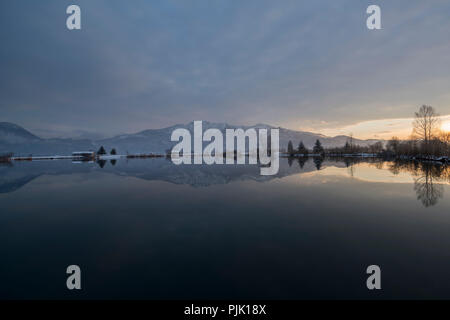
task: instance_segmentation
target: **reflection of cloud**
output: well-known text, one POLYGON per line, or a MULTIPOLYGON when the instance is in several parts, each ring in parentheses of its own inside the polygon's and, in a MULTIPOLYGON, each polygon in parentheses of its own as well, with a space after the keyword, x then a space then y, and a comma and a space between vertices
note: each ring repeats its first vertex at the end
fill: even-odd
POLYGON ((359 163, 358 165, 350 165, 345 171, 343 168, 331 166, 327 167, 319 172, 323 175, 346 176, 346 177, 350 176, 355 179, 368 182, 387 183, 413 183, 414 181, 410 173, 404 172, 398 175, 393 174, 387 170, 383 170, 367 163, 359 163), (347 169, 352 168, 351 170, 347 169))
POLYGON ((412 162, 386 162, 380 161, 371 163, 354 160, 348 164, 347 168, 332 166, 328 166, 320 171, 304 173, 304 175, 319 175, 323 177, 336 177, 343 176, 367 182, 378 183, 387 183, 391 184, 396 183, 409 184, 413 184, 417 199, 426 207, 434 206, 438 203, 439 199, 443 197, 445 184, 450 184, 450 168, 446 166, 426 163, 412 162))
MULTIPOLYGON (((327 166, 319 172, 316 173, 327 176, 350 176, 358 180, 369 182, 392 183, 409 184, 415 182, 417 177, 424 173, 426 169, 425 164, 420 165, 412 163, 403 163, 378 161, 373 163, 361 162, 349 163, 346 170, 340 167, 327 164, 327 166), (351 166, 353 170, 348 170, 351 166)), ((434 169, 432 172, 434 184, 450 184, 450 180, 448 176, 450 175, 450 169, 445 169, 441 166, 437 166, 441 170, 434 169)))

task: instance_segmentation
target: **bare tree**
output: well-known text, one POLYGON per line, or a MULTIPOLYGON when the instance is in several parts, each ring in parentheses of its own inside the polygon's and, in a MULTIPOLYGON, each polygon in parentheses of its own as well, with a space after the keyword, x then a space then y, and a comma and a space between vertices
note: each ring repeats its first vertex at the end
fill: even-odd
POLYGON ((381 153, 383 149, 383 145, 382 143, 378 141, 379 142, 377 142, 373 144, 369 145, 369 149, 370 153, 376 154, 381 153))
POLYGON ((416 137, 421 140, 426 144, 433 139, 438 130, 439 126, 439 114, 437 114, 432 106, 422 105, 418 112, 415 112, 415 119, 413 123, 413 132, 416 137))
POLYGON ((387 142, 386 149, 389 151, 393 152, 394 154, 398 154, 398 153, 400 142, 399 138, 395 136, 394 136, 387 142))
POLYGON ((353 133, 350 133, 349 136, 349 140, 350 152, 353 152, 354 146, 353 137, 353 133))

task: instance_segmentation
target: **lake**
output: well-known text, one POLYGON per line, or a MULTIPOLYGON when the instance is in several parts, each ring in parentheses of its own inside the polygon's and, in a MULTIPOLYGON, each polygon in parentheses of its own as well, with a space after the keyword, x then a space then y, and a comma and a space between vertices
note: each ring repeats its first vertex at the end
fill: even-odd
POLYGON ((0 299, 55 298, 122 299, 363 299, 450 298, 450 169, 444 166, 406 162, 385 162, 380 160, 280 159, 280 170, 276 176, 261 176, 257 165, 175 165, 168 159, 109 160, 101 163, 74 163, 65 160, 26 162, 0 166, 0 299), (66 267, 73 264, 79 265, 82 272, 82 291, 69 291, 66 287, 66 267), (381 266, 381 290, 369 291, 366 287, 366 267, 373 264, 381 266))

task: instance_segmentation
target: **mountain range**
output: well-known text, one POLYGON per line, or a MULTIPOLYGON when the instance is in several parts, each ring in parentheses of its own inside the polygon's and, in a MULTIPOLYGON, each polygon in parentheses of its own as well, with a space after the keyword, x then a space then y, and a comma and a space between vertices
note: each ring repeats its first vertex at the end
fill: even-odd
MULTIPOLYGON (((124 134, 105 139, 95 140, 88 139, 60 138, 45 139, 37 136, 20 126, 9 122, 0 122, 0 153, 12 152, 17 155, 69 155, 74 151, 97 150, 100 146, 104 146, 107 151, 115 148, 119 154, 134 153, 164 153, 172 148, 176 142, 170 141, 171 133, 178 128, 185 128, 193 133, 193 122, 182 125, 177 125, 160 129, 150 129, 131 134, 124 134)), ((292 141, 295 149, 301 140, 307 148, 312 148, 318 138, 325 148, 343 146, 350 137, 343 135, 332 137, 309 132, 292 130, 279 127, 280 139, 280 149, 287 149, 288 142, 292 141)), ((226 129, 234 129, 241 128, 245 130, 249 128, 259 129, 264 128, 268 129, 276 127, 264 124, 258 124, 254 126, 237 126, 224 123, 216 123, 203 121, 203 131, 212 128, 216 128, 220 130, 224 133, 226 129)), ((353 142, 358 145, 365 146, 383 140, 368 139, 370 140, 362 140, 353 138, 353 142)))

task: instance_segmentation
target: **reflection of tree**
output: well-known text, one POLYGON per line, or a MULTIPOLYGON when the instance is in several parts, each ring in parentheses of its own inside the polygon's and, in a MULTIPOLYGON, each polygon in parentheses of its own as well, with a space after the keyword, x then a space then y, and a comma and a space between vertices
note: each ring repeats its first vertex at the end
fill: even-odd
POLYGON ((351 158, 344 158, 344 160, 343 160, 347 168, 354 163, 351 158))
POLYGON ((383 169, 384 162, 380 161, 376 161, 378 162, 375 162, 375 167, 379 170, 383 169))
POLYGON ((395 161, 390 163, 389 163, 387 167, 390 172, 395 175, 397 175, 401 172, 407 172, 417 176, 420 169, 416 164, 415 162, 407 161, 395 161))
POLYGON ((113 165, 111 166, 115 166, 117 161, 118 160, 112 159, 111 158, 110 163, 113 165))
POLYGON ((313 161, 314 161, 315 165, 317 170, 320 170, 321 168, 322 162, 325 160, 321 157, 315 157, 313 161))
POLYGON ((97 163, 100 167, 101 168, 103 168, 105 165, 107 161, 105 160, 98 160, 97 163))
POLYGON ((294 159, 294 158, 290 156, 289 155, 288 160, 289 167, 291 167, 294 159))
POLYGON ((299 167, 302 169, 308 158, 304 157, 299 157, 298 159, 299 167))
POLYGON ((436 176, 435 175, 440 170, 434 170, 433 166, 427 165, 422 167, 422 172, 418 177, 414 179, 414 189, 417 195, 417 199, 420 200, 425 207, 433 206, 437 204, 439 199, 443 197, 443 186, 440 184, 436 184, 434 180, 438 179, 440 175, 436 176))
POLYGON ((349 167, 348 165, 347 168, 348 172, 351 177, 354 177, 354 166, 352 163, 349 167))
POLYGON ((418 200, 420 200, 425 207, 433 206, 437 204, 440 198, 442 198, 444 190, 441 182, 450 181, 450 168, 446 165, 427 163, 415 161, 394 161, 389 166, 389 170, 396 175, 404 171, 411 173, 414 177, 414 188, 418 200))

